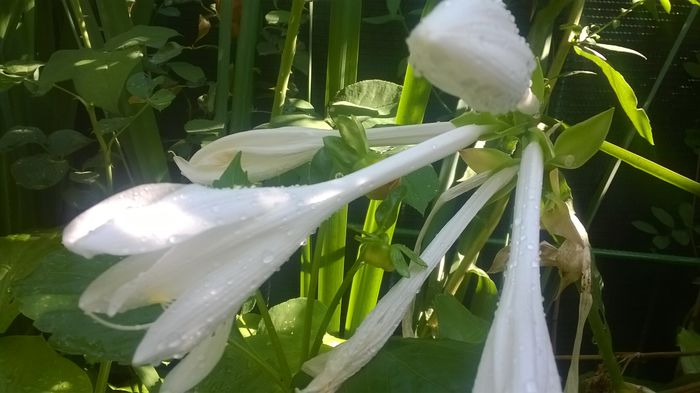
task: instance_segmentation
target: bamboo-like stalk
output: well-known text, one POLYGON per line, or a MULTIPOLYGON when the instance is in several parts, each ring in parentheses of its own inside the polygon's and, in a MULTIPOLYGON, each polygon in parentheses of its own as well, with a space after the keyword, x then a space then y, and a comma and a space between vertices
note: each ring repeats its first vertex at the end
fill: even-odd
POLYGON ((293 0, 284 46, 281 58, 280 69, 278 73, 278 77, 274 92, 273 103, 271 113, 271 118, 280 115, 284 106, 294 58, 296 51, 296 43, 301 23, 302 16, 304 8, 305 0, 293 0))
POLYGON ((253 80, 251 76, 254 72, 257 38, 259 33, 260 15, 260 0, 243 0, 240 29, 237 44, 234 78, 231 105, 231 116, 227 133, 234 133, 252 128, 251 117, 253 97, 253 80))

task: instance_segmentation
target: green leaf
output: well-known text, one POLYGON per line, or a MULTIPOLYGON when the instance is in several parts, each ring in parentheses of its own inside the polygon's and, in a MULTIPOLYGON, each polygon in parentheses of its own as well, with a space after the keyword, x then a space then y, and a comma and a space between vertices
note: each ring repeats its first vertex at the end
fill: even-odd
POLYGON ((652 238, 652 242, 656 248, 660 249, 661 250, 665 249, 669 246, 671 241, 669 237, 670 236, 665 236, 657 235, 652 238))
POLYGON ((360 157, 347 143, 345 143, 341 137, 333 136, 323 137, 324 148, 321 150, 325 150, 332 161, 346 173, 351 171, 355 164, 355 163, 359 161, 360 157))
POLYGON ((77 93, 87 102, 100 107, 114 113, 119 113, 119 102, 125 82, 132 70, 141 60, 141 52, 137 50, 124 50, 112 52, 102 52, 89 49, 79 49, 75 50, 62 50, 54 52, 44 68, 39 80, 40 84, 48 85, 66 80, 72 79, 77 93))
POLYGON ((679 244, 683 246, 687 246, 690 242, 690 236, 687 230, 673 230, 671 233, 671 237, 679 244))
POLYGON ((128 117, 113 117, 111 118, 105 118, 98 121, 96 132, 98 132, 102 134, 115 133, 120 131, 129 125, 134 118, 128 117))
POLYGON ((545 94, 545 79, 542 67, 539 59, 536 59, 536 65, 532 75, 532 80, 531 88, 532 92, 539 101, 540 103, 543 102, 545 94))
POLYGON ((542 59, 547 59, 550 53, 552 33, 558 29, 555 23, 558 17, 572 0, 550 0, 545 7, 538 11, 530 28, 527 39, 531 49, 537 58, 542 59))
POLYGON ((395 224, 400 211, 401 203, 406 196, 407 191, 406 187, 400 186, 390 191, 382 201, 377 208, 374 215, 374 219, 377 224, 375 233, 384 233, 395 224))
POLYGON ((401 0, 386 0, 386 5, 388 10, 390 14, 395 15, 399 14, 401 2, 401 0))
POLYGON ((438 319, 438 325, 440 338, 466 342, 466 343, 479 344, 485 342, 489 327, 489 323, 473 314, 456 299, 452 295, 438 294, 433 300, 438 319))
POLYGON ((154 64, 157 65, 164 63, 180 55, 185 47, 175 42, 169 42, 158 50, 154 55, 149 58, 149 61, 154 64))
MULTIPOLYGON (((36 328, 46 333, 51 333, 49 341, 53 347, 67 353, 86 356, 91 361, 117 361, 123 364, 130 364, 135 350, 145 331, 125 331, 103 326, 90 318, 78 307, 78 298, 90 282, 116 262, 118 258, 107 256, 100 256, 87 260, 64 249, 60 249, 47 255, 33 273, 15 285, 14 290, 22 313, 35 320, 34 324, 36 328)), ((143 324, 153 321, 162 311, 162 307, 158 305, 125 312, 109 320, 114 323, 126 325, 143 324)))
POLYGON ((392 338, 387 343, 368 364, 352 377, 346 381, 338 391, 340 393, 379 392, 386 393, 402 393, 406 392, 417 393, 454 393, 471 391, 481 353, 481 347, 472 344, 449 340, 409 339, 392 338))
POLYGON ((0 338, 0 391, 7 392, 34 392, 51 393, 55 392, 92 393, 92 387, 90 379, 82 369, 72 362, 56 353, 40 336, 10 336, 0 338))
POLYGON ((159 111, 161 111, 168 107, 176 97, 174 93, 168 89, 161 89, 156 91, 153 95, 148 98, 147 102, 154 108, 159 111))
POLYGON ((185 80, 194 84, 201 84, 206 81, 206 77, 203 70, 199 67, 185 62, 172 62, 167 64, 173 72, 185 80))
POLYGON ((580 48, 575 46, 574 49, 577 54, 595 63, 603 72, 614 91, 623 109, 633 124, 638 133, 651 144, 654 144, 651 125, 645 110, 641 108, 637 108, 638 102, 636 95, 630 86, 622 75, 605 61, 596 56, 589 53, 580 48))
POLYGON ((403 277, 410 277, 410 272, 408 264, 401 250, 395 247, 391 247, 389 255, 393 266, 396 272, 403 277))
POLYGON ((45 145, 47 141, 46 135, 40 129, 33 127, 17 127, 5 132, 0 138, 0 153, 6 153, 22 146, 29 144, 34 144, 45 145))
MULTIPOLYGON (((693 331, 685 329, 681 329, 677 336, 677 343, 682 352, 695 352, 700 351, 700 335, 693 331)), ((684 356, 680 358, 680 363, 684 374, 695 374, 700 373, 700 356, 684 356)))
POLYGON ((248 178, 247 172, 242 169, 241 162, 242 152, 238 152, 219 179, 215 180, 212 185, 215 188, 232 188, 238 186, 248 186, 252 184, 248 178))
POLYGON ((494 170, 511 165, 514 161, 512 157, 506 153, 500 150, 491 148, 471 148, 460 151, 460 155, 470 168, 476 172, 479 173, 490 170, 494 170))
POLYGON ((468 301, 468 309, 477 317, 483 320, 492 321, 497 306, 498 298, 498 291, 496 285, 486 272, 472 264, 468 270, 465 279, 467 283, 469 292, 471 295, 468 301))
POLYGON ((675 221, 673 217, 665 210, 661 208, 657 207, 651 207, 651 212, 661 223, 670 228, 675 228, 675 221))
POLYGON ((670 0, 659 0, 659 2, 662 7, 667 14, 670 14, 671 10, 671 4, 670 0))
POLYGON ((145 45, 154 48, 160 48, 164 46, 169 39, 180 35, 177 31, 160 26, 153 26, 139 25, 133 27, 129 30, 112 38, 105 43, 104 50, 111 51, 137 46, 145 45))
POLYGON ((126 88, 128 92, 134 96, 144 99, 146 99, 151 96, 152 93, 156 86, 156 84, 151 77, 147 74, 143 72, 137 72, 129 77, 126 82, 126 88))
POLYGON ((614 107, 566 129, 557 137, 554 146, 555 157, 550 161, 551 164, 562 168, 573 169, 580 167, 592 157, 597 152, 608 133, 614 114, 614 107))
POLYGON ((224 123, 215 120, 201 119, 192 119, 185 124, 184 128, 187 133, 220 133, 224 128, 224 123))
POLYGON ((69 155, 78 150, 86 146, 92 142, 92 140, 81 133, 71 129, 63 129, 52 132, 48 137, 47 151, 52 155, 62 157, 69 155))
POLYGON ((14 162, 11 167, 11 172, 17 184, 29 189, 39 190, 48 188, 60 182, 65 176, 69 169, 69 165, 67 161, 60 159, 54 159, 48 154, 39 154, 21 158, 14 162))
POLYGON ((350 147, 360 156, 362 156, 369 152, 369 146, 364 128, 360 122, 354 117, 338 116, 335 121, 341 137, 346 144, 350 147))
POLYGON ((272 10, 265 15, 265 19, 267 23, 272 25, 283 24, 289 24, 290 12, 285 10, 272 10))
POLYGON ((658 235, 659 231, 651 224, 646 222, 637 220, 638 221, 633 221, 631 224, 637 229, 645 233, 653 235, 658 235))
POLYGON ((428 165, 402 177, 401 182, 402 186, 406 187, 406 194, 404 202, 418 211, 419 213, 424 214, 425 210, 429 204, 437 195, 439 183, 437 174, 432 166, 428 165))
POLYGON ((346 116, 358 116, 370 118, 362 121, 366 128, 370 125, 366 121, 374 119, 390 119, 395 118, 402 89, 400 85, 381 80, 367 80, 355 83, 347 86, 338 92, 334 98, 329 102, 329 113, 332 118, 343 115, 346 116))

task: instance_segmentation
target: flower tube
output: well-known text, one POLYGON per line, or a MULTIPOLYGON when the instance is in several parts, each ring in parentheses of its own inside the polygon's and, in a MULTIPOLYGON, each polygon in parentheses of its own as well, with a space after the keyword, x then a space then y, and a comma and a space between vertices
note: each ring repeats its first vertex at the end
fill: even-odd
MULTIPOLYGON (((521 100, 527 101, 531 74, 535 66, 534 57, 524 39, 520 36, 514 19, 501 0, 442 0, 418 25, 411 33, 407 40, 410 53, 409 62, 415 70, 437 87, 464 100, 472 109, 499 114, 514 110, 521 100)), ((532 104, 520 105, 528 111, 532 104)))
POLYGON ((304 364, 303 369, 315 377, 309 385, 303 389, 304 393, 334 392, 348 378, 353 375, 372 359, 390 337, 412 301, 415 294, 445 254, 469 223, 494 194, 506 185, 515 176, 515 167, 504 169, 490 177, 440 231, 421 256, 428 266, 425 270, 412 265, 410 277, 401 279, 378 303, 374 309, 366 318, 351 338, 330 352, 320 355, 304 364))
POLYGON ((562 390, 545 319, 540 284, 539 236, 540 202, 542 188, 543 158, 539 143, 530 143, 523 151, 515 198, 511 250, 505 273, 505 283, 480 362, 474 387, 473 393, 556 393, 562 390))
MULTIPOLYGON (((327 130, 299 127, 280 127, 282 128, 252 130, 229 135, 216 140, 204 146, 193 155, 189 161, 174 155, 174 160, 184 176, 194 183, 210 185, 222 175, 229 164, 240 151, 242 153, 241 166, 246 171, 250 180, 256 182, 276 176, 310 161, 323 144, 323 137, 340 135, 337 130, 327 130)), ((428 124, 373 128, 366 131, 369 144, 373 146, 413 145, 454 128, 450 122, 428 124)))
POLYGON ((87 257, 98 254, 131 255, 103 273, 81 296, 80 305, 85 311, 112 314, 148 304, 169 303, 168 307, 150 327, 137 349, 133 359, 136 364, 154 363, 189 352, 235 314, 247 297, 284 263, 304 239, 325 219, 342 206, 376 188, 472 143, 491 128, 482 126, 465 126, 447 132, 363 169, 339 179, 308 186, 225 189, 213 189, 199 185, 160 184, 139 186, 111 197, 80 215, 65 229, 63 241, 67 248, 87 257))

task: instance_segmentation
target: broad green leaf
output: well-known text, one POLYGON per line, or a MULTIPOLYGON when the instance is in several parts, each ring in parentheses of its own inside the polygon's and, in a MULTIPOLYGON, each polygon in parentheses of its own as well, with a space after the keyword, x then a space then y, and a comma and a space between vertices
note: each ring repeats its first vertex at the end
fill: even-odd
POLYGON ((86 146, 92 142, 92 140, 79 132, 71 129, 63 129, 52 132, 48 137, 47 151, 52 155, 63 157, 69 155, 78 150, 86 146))
POLYGON ((658 207, 652 206, 650 210, 652 213, 661 223, 670 228, 675 228, 675 220, 667 211, 663 209, 658 207))
MULTIPOLYGON (((695 352, 700 351, 700 335, 693 331, 685 329, 681 329, 677 336, 677 344, 682 352, 695 352)), ((680 364, 684 374, 696 374, 700 373, 700 356, 684 356, 680 358, 680 364)))
POLYGON ((660 233, 659 232, 653 225, 649 223, 644 221, 636 220, 637 221, 632 221, 631 224, 637 229, 645 233, 653 235, 657 235, 660 233))
POLYGON ((394 118, 397 110, 402 88, 401 86, 393 83, 381 80, 365 80, 347 86, 338 92, 334 98, 329 102, 329 114, 334 118, 341 115, 349 116, 353 115, 360 116, 365 116, 371 118, 394 118))
POLYGON ((659 2, 662 7, 667 14, 670 14, 671 10, 671 4, 670 0, 659 0, 659 2))
POLYGON ((437 314, 438 321, 439 337, 443 339, 448 339, 475 344, 480 344, 485 342, 489 327, 489 323, 475 315, 451 295, 439 294, 434 297, 434 309, 437 314))
MULTIPOLYGON (((20 311, 32 319, 36 328, 46 333, 51 333, 49 340, 53 347, 67 353, 86 356, 91 361, 113 360, 128 365, 145 331, 125 331, 106 327, 94 321, 78 308, 78 300, 80 295, 91 281, 117 261, 116 257, 100 256, 87 260, 64 249, 60 249, 47 255, 33 273, 16 284, 13 288, 20 305, 20 311)), ((157 305, 129 311, 109 320, 114 323, 126 325, 143 324, 153 321, 162 312, 162 308, 157 305)))
POLYGON ((472 264, 469 268, 465 280, 467 281, 468 297, 467 301, 468 308, 474 315, 482 320, 488 321, 492 320, 497 306, 498 298, 498 291, 496 285, 486 272, 472 264))
POLYGON ((555 156, 550 162, 551 164, 562 168, 573 169, 580 167, 592 157, 597 152, 608 133, 614 114, 614 108, 612 108, 565 129, 557 138, 554 144, 554 150, 555 156))
POLYGON ((88 49, 79 49, 75 50, 61 50, 54 53, 45 66, 39 80, 42 85, 49 85, 66 80, 72 79, 77 93, 87 102, 100 107, 114 113, 119 113, 119 101, 125 83, 131 71, 140 61, 142 55, 140 51, 134 49, 111 52, 104 52, 88 49))
POLYGON ((401 185, 406 187, 406 194, 404 202, 418 211, 419 213, 424 214, 425 210, 429 204, 437 195, 439 183, 437 174, 432 166, 425 166, 401 178, 401 185))
POLYGON ((129 117, 114 117, 110 118, 106 118, 98 120, 97 128, 96 132, 103 134, 114 133, 118 132, 124 129, 132 122, 133 118, 129 117))
POLYGON ((354 117, 349 117, 341 116, 336 119, 336 125, 339 131, 340 135, 344 142, 354 150, 358 155, 363 156, 369 152, 369 146, 364 128, 360 122, 354 117))
POLYGON ((60 182, 68 172, 69 168, 68 162, 62 159, 57 159, 53 158, 48 154, 36 154, 38 155, 27 156, 19 159, 12 164, 11 168, 11 172, 17 184, 29 189, 39 190, 48 188, 60 182))
POLYGON ((595 63, 603 72, 614 91, 623 109, 633 124, 638 133, 651 144, 654 144, 651 125, 645 109, 637 108, 638 102, 636 95, 630 86, 622 75, 605 61, 575 46, 574 49, 577 54, 595 63))
POLYGON ((203 70, 199 67, 185 62, 172 62, 167 64, 173 72, 185 80, 192 83, 196 84, 200 84, 206 81, 206 77, 203 70))
POLYGON ((14 282, 25 277, 33 271, 45 255, 57 247, 59 243, 57 233, 31 235, 27 234, 21 235, 13 235, 0 238, 0 333, 4 332, 10 324, 20 312, 11 287, 14 282))
POLYGON ((60 392, 83 393, 92 393, 92 386, 89 377, 82 369, 72 362, 56 353, 40 336, 9 336, 0 338, 0 392, 56 393, 60 392))
POLYGON ((639 52, 630 48, 615 45, 607 44, 597 43, 591 45, 594 47, 601 48, 606 50, 615 52, 631 54, 642 58, 646 60, 646 56, 639 52))
POLYGON ((179 44, 175 42, 169 42, 158 50, 154 55, 150 57, 149 61, 154 64, 157 65, 164 63, 180 55, 183 51, 184 47, 179 44))
POLYGON ((539 101, 540 103, 543 102, 545 94, 545 80, 543 70, 539 59, 536 59, 536 65, 532 75, 532 80, 531 88, 532 92, 539 101))
POLYGON ((490 170, 495 170, 512 164, 514 161, 512 157, 501 150, 490 148, 471 148, 460 151, 460 156, 467 164, 471 169, 478 173, 490 170))
POLYGON ((169 39, 180 35, 177 31, 160 26, 153 26, 139 25, 133 27, 129 30, 112 38, 105 43, 104 50, 111 51, 137 46, 145 45, 154 48, 160 48, 164 46, 169 39))
POLYGON ((174 93, 168 89, 161 89, 156 91, 152 96, 148 98, 147 102, 154 108, 159 111, 161 111, 168 107, 176 97, 174 93))
POLYGON ((245 170, 243 170, 241 163, 242 152, 238 152, 234 158, 227 167, 221 177, 213 182, 212 186, 216 188, 231 188, 239 186, 248 186, 252 184, 249 179, 245 170))
POLYGON ((126 88, 128 92, 134 96, 144 99, 146 99, 151 96, 152 93, 156 86, 156 84, 151 77, 147 74, 143 72, 137 72, 129 77, 126 82, 126 88))
POLYGON ((374 215, 374 219, 376 223, 376 232, 381 234, 385 232, 396 223, 400 210, 402 200, 406 197, 406 187, 400 186, 391 190, 383 199, 377 208, 374 215))
POLYGON ((380 392, 385 393, 450 393, 467 392, 471 391, 482 349, 478 345, 449 340, 409 339, 392 338, 387 343, 367 365, 344 383, 338 391, 340 393, 380 392))
POLYGON ((34 144, 45 145, 47 141, 46 135, 39 129, 34 127, 18 127, 9 130, 0 137, 0 153, 5 153, 28 144, 34 144))
POLYGON ((535 16, 534 20, 528 34, 527 40, 533 52, 537 58, 546 60, 549 56, 551 46, 552 32, 556 30, 555 22, 560 14, 572 0, 549 0, 546 6, 539 10, 535 16))
POLYGON ((33 74, 36 70, 38 68, 44 64, 39 62, 33 61, 10 61, 0 66, 0 70, 1 68, 4 72, 8 74, 13 74, 24 75, 33 74))

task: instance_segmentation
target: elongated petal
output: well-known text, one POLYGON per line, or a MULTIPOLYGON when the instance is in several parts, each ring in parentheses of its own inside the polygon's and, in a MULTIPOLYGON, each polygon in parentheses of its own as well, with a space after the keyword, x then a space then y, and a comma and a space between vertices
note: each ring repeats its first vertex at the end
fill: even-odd
POLYGON ((410 52, 409 61, 417 71, 437 87, 462 99, 475 110, 496 113, 512 111, 527 93, 531 74, 534 68, 534 57, 524 39, 520 36, 513 17, 505 7, 501 0, 447 0, 439 3, 429 15, 425 17, 413 31, 407 40, 410 52))
POLYGON ((350 339, 329 353, 322 355, 325 360, 322 368, 313 360, 302 368, 316 377, 303 391, 307 393, 326 392, 333 392, 348 378, 354 374, 368 362, 377 353, 392 334, 396 326, 400 321, 418 289, 471 220, 496 192, 508 183, 515 173, 515 168, 508 168, 499 172, 486 181, 440 231, 421 256, 428 265, 425 269, 412 266, 410 278, 403 278, 384 296, 350 339))
POLYGON ((478 393, 534 393, 539 392, 556 393, 562 391, 549 337, 543 308, 540 283, 539 240, 540 201, 542 186, 543 163, 542 152, 537 143, 530 143, 523 152, 516 194, 511 249, 509 260, 505 273, 505 283, 481 359, 473 392, 478 393))
POLYGON ((199 344, 181 361, 177 365, 173 370, 169 372, 160 390, 161 393, 183 393, 194 387, 210 373, 222 357, 233 323, 233 319, 229 318, 216 329, 212 336, 206 338, 199 344))

